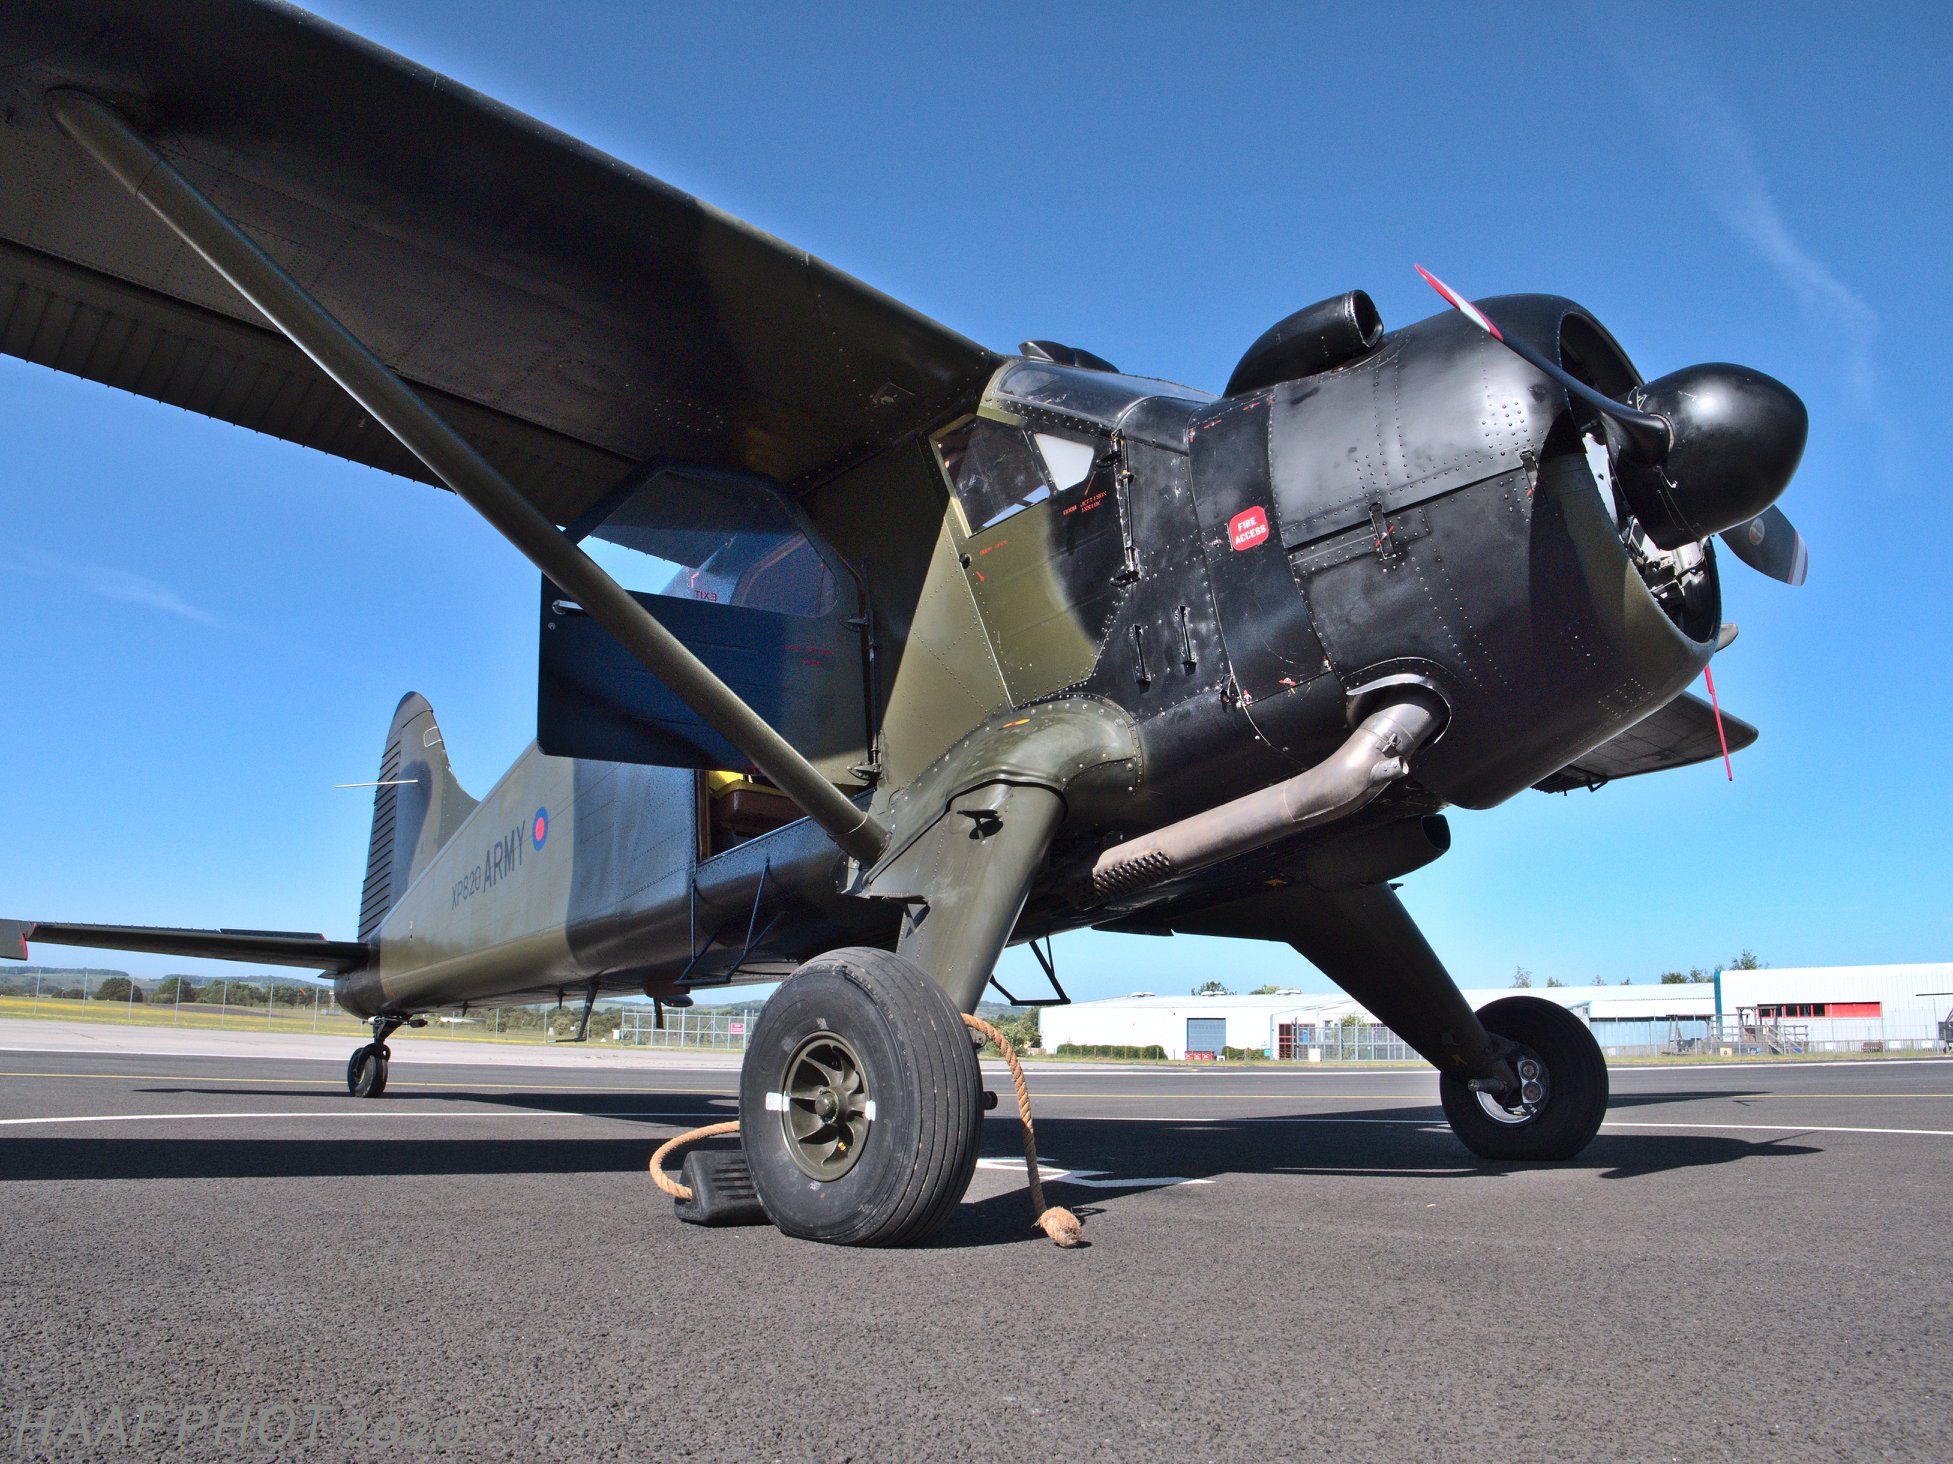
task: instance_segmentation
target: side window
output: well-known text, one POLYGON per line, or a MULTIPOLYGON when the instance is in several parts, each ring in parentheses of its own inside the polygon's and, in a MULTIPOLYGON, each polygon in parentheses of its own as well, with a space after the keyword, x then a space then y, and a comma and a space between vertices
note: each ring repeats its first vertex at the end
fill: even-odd
MULTIPOLYGON (((867 755, 873 711, 866 694, 866 623, 848 616, 858 601, 849 569, 781 491, 764 481, 673 468, 650 473, 571 524, 583 550, 653 611, 660 623, 827 777, 852 788, 867 755)), ((537 745, 548 756, 709 770, 744 768, 747 759, 546 575, 540 579, 537 745)), ((764 789, 739 798, 738 820, 748 826, 780 812, 764 789)))
POLYGON ((833 608, 836 595, 835 573, 783 501, 755 485, 739 483, 697 483, 669 477, 652 482, 581 540, 583 549, 629 591, 723 604, 804 617, 824 616, 833 608))
POLYGON ((974 417, 945 431, 934 440, 937 454, 956 496, 968 533, 981 531, 1050 496, 1051 486, 1043 465, 1022 428, 983 417, 974 417))
POLYGON ((1022 510, 1085 482, 1092 474, 1098 451, 1092 442, 1049 431, 1028 431, 1022 426, 977 415, 947 429, 932 439, 937 457, 955 495, 967 533, 974 534, 1002 522, 1022 510))

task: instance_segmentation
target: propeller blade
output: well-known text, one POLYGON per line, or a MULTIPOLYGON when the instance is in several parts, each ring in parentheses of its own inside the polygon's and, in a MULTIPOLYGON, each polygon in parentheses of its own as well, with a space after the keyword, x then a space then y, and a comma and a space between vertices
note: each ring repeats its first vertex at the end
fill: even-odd
POLYGON ((1419 275, 1445 300, 1483 330, 1581 400, 1619 424, 1634 459, 1656 466, 1666 459, 1674 440, 1666 418, 1637 410, 1578 380, 1525 342, 1505 336, 1484 313, 1421 266, 1413 264, 1419 275))
POLYGON ((1792 586, 1805 584, 1808 565, 1807 543, 1779 508, 1773 505, 1757 516, 1722 533, 1721 538, 1735 556, 1755 570, 1792 586))

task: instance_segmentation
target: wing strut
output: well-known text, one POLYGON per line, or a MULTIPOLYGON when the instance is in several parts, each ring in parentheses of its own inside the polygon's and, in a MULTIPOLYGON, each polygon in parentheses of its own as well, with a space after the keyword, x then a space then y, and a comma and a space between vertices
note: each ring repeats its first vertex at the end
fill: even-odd
POLYGON ((80 90, 58 89, 48 94, 49 111, 63 131, 158 217, 387 430, 624 646, 711 727, 742 753, 849 854, 866 866, 878 858, 889 840, 885 826, 849 800, 649 612, 527 500, 412 390, 105 103, 80 90))

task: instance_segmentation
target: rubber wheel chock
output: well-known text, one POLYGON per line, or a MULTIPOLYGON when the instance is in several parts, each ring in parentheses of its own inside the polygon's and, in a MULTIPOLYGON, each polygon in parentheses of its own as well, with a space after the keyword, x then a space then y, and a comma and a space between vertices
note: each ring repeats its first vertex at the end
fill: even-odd
POLYGON ((761 1225, 771 1223, 759 1200, 742 1151, 735 1149, 721 1150, 695 1150, 686 1156, 681 1171, 681 1182, 692 1191, 690 1200, 673 1200, 676 1217, 688 1223, 716 1227, 761 1225))

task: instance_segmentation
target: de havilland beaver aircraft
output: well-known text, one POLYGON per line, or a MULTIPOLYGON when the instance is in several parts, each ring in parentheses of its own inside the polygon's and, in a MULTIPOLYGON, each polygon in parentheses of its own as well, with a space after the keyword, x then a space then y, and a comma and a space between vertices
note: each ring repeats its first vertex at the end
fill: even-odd
MULTIPOLYGON (((1467 1147, 1494 1160, 1564 1160, 1595 1135, 1608 1098, 1602 1054, 1575 1016, 1528 995, 1471 1010, 1391 883, 1447 850, 1444 810, 1702 762, 1722 750, 1713 710, 1686 692, 1724 643, 1717 548, 1789 584, 1803 580, 1804 544, 1777 508, 1807 433, 1799 398, 1757 370, 1708 363, 1647 380, 1604 326, 1571 300, 1531 293, 1466 302, 1389 332, 1360 290, 1297 311, 1250 345, 1220 396, 1122 372, 1088 351, 1039 340, 1000 356, 814 259, 554 130, 300 10, 268 0, 11 0, 0 28, 0 348, 20 357, 455 491, 540 568, 537 744, 479 801, 456 784, 429 704, 405 697, 384 740, 356 938, 11 921, 6 938, 285 964, 337 972, 337 1000, 374 1029, 348 1066, 354 1094, 381 1094, 392 1031, 431 1012, 621 993, 682 1005, 700 987, 785 978, 755 1026, 740 1078, 743 1159, 766 1216, 789 1234, 854 1245, 916 1242, 946 1218, 972 1178, 984 1094, 966 1025, 1005 946, 1080 928, 1286 941, 1438 1067, 1444 1111, 1467 1147)), ((1723 718, 1730 750, 1756 733, 1723 718)))

